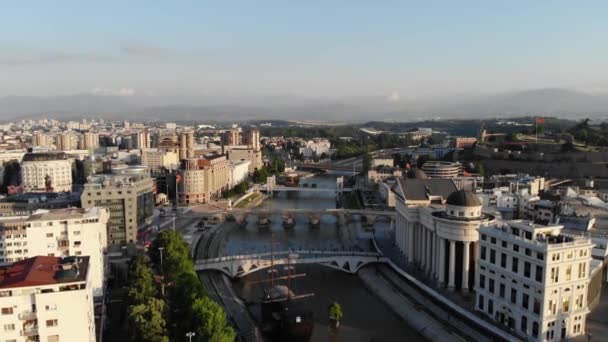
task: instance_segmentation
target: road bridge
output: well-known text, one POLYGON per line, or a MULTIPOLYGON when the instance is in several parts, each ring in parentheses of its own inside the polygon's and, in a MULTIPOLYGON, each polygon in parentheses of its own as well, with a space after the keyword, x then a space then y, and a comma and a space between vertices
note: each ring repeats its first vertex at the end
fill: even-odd
POLYGON ((356 215, 360 216, 369 224, 373 224, 377 219, 382 218, 386 220, 395 221, 396 213, 395 211, 346 209, 290 209, 258 208, 233 208, 232 210, 226 213, 226 219, 240 223, 244 223, 249 215, 255 215, 253 216, 268 218, 273 215, 291 216, 296 215, 302 215, 310 217, 319 218, 324 215, 330 215, 336 217, 343 215, 348 220, 352 219, 352 217, 356 215))
POLYGON ((270 253, 263 253, 244 255, 238 255, 198 260, 195 262, 195 271, 218 270, 233 278, 243 277, 247 275, 270 267, 274 265, 297 264, 318 264, 333 268, 350 273, 355 273, 363 266, 370 263, 385 263, 389 260, 380 253, 372 252, 336 251, 314 250, 300 250, 298 251, 287 250, 270 253))
POLYGON ((329 192, 333 193, 346 192, 351 192, 353 188, 345 188, 339 189, 319 187, 304 187, 300 186, 298 187, 278 186, 274 186, 270 189, 263 185, 257 185, 253 187, 253 189, 260 192, 285 192, 283 191, 292 192, 329 192))

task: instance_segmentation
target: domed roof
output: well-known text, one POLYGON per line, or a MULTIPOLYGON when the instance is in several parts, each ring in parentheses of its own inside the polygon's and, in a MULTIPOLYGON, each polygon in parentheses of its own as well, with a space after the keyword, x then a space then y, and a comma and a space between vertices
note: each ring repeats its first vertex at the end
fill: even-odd
POLYGON ((449 205, 464 207, 473 207, 482 206, 482 205, 477 196, 473 192, 463 190, 459 190, 450 194, 447 199, 446 203, 449 205))

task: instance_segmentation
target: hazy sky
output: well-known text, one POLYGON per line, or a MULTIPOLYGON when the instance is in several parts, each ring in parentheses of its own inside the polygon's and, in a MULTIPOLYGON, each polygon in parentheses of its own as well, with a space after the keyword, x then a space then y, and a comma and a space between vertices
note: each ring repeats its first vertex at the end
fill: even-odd
POLYGON ((48 95, 95 92, 102 93, 173 95, 178 93, 293 94, 308 96, 383 96, 395 100, 438 94, 480 93, 542 87, 572 87, 589 90, 608 90, 608 1, 402 1, 312 1, 97 1, 95 6, 88 1, 22 1, 4 2, 0 9, 0 95, 48 95))

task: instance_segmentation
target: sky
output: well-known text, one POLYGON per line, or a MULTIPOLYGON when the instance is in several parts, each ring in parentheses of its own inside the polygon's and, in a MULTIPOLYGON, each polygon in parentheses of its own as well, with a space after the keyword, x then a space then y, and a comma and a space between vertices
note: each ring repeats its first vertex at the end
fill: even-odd
POLYGON ((17 95, 48 96, 83 93, 156 96, 233 94, 295 95, 305 97, 383 96, 387 101, 466 94, 483 94, 525 89, 561 87, 608 93, 608 1, 466 1, 359 1, 355 0, 257 1, 35 1, 22 0, 4 3, 0 12, 0 96, 17 95))

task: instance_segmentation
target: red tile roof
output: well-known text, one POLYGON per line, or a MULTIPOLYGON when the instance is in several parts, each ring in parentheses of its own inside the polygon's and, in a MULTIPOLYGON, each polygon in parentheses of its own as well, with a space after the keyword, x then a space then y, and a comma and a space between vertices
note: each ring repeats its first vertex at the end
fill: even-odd
POLYGON ((66 260, 58 257, 39 256, 19 261, 12 264, 0 267, 0 289, 5 288, 27 287, 62 283, 83 281, 86 280, 86 273, 88 269, 88 257, 79 257, 80 263, 78 264, 79 272, 75 276, 69 277, 61 277, 62 265, 66 264, 66 260))

